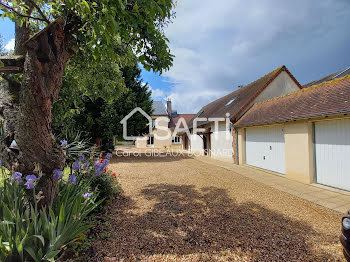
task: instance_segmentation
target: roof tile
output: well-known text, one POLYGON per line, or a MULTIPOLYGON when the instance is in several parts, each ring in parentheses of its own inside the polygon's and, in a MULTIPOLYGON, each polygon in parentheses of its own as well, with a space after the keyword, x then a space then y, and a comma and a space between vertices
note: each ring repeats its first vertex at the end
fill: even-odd
POLYGON ((241 119, 237 122, 236 126, 249 126, 282 122, 290 120, 305 119, 319 116, 337 114, 350 112, 350 75, 317 85, 283 96, 255 104, 252 108, 245 113, 241 119))

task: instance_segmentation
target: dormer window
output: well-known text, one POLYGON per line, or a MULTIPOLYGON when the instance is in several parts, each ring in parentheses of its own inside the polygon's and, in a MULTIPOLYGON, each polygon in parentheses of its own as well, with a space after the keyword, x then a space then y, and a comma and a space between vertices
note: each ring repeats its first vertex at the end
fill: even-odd
POLYGON ((235 101, 236 97, 234 98, 233 98, 224 106, 229 106, 230 105, 235 101))

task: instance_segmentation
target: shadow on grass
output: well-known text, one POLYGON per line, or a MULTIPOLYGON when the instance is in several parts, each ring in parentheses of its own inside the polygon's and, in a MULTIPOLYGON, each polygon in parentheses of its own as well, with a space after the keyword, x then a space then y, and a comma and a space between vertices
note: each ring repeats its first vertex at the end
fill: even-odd
POLYGON ((321 249, 316 255, 313 251, 314 245, 320 245, 321 241, 326 236, 321 236, 308 225, 289 218, 252 202, 240 204, 229 197, 226 190, 214 187, 203 188, 199 190, 191 185, 184 185, 154 184, 144 189, 140 194, 155 205, 147 212, 139 213, 135 203, 129 198, 121 196, 112 203, 107 214, 109 218, 108 224, 96 229, 100 238, 95 245, 97 253, 93 261, 102 261, 106 257, 115 257, 112 261, 127 260, 142 260, 151 255, 174 255, 180 257, 195 253, 200 261, 211 261, 222 255, 230 255, 232 259, 220 261, 233 261, 232 255, 254 261, 335 261, 334 257, 321 249), (101 235, 105 234, 109 232, 108 238, 102 240, 101 235))

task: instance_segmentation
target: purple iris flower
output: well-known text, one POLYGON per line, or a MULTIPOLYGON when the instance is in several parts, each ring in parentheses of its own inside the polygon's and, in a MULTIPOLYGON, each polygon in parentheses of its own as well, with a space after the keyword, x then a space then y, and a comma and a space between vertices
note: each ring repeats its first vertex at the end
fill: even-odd
POLYGON ((76 185, 76 179, 77 179, 76 175, 71 175, 68 180, 67 182, 68 186, 69 184, 73 184, 76 185))
POLYGON ((53 179, 56 180, 62 179, 63 175, 62 176, 62 171, 57 169, 56 168, 53 172, 53 179))
POLYGON ((12 175, 10 183, 11 183, 11 184, 15 182, 15 183, 19 183, 23 182, 22 178, 22 174, 20 172, 16 172, 12 175))
POLYGON ((103 168, 107 167, 108 163, 109 165, 109 161, 110 160, 106 159, 102 162, 101 167, 103 168))
POLYGON ((67 147, 68 143, 67 140, 61 140, 60 143, 61 143, 61 147, 67 147))
POLYGON ((111 153, 107 153, 106 158, 106 159, 111 160, 112 156, 112 154, 111 153))
POLYGON ((83 198, 88 199, 91 197, 91 193, 86 193, 82 195, 83 198))
POLYGON ((103 170, 101 167, 99 167, 95 169, 95 174, 99 176, 99 174, 100 176, 103 170))
POLYGON ((80 155, 79 158, 80 161, 84 161, 85 157, 84 159, 84 155, 80 155))
POLYGON ((26 181, 25 186, 27 186, 27 189, 33 189, 34 187, 34 183, 37 179, 38 178, 34 175, 28 175, 27 174, 26 179, 27 183, 26 181))
POLYGON ((87 170, 90 164, 91 163, 87 162, 83 164, 83 169, 87 170))
POLYGON ((74 162, 72 166, 72 169, 75 170, 79 170, 81 167, 81 162, 74 162))

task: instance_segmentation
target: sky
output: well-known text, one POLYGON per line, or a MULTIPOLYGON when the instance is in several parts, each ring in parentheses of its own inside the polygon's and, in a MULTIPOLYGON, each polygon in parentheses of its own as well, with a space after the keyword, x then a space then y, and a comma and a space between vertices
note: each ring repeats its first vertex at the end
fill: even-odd
MULTIPOLYGON (((302 85, 309 82, 343 69, 350 67, 350 36, 349 32, 350 18, 350 0, 263 0, 222 0, 217 2, 210 0, 178 0, 175 19, 164 31, 169 40, 170 51, 175 55, 173 67, 161 76, 142 69, 142 75, 143 81, 148 83, 153 92, 152 99, 166 101, 166 97, 172 100, 174 109, 181 113, 196 113, 203 106, 218 98, 236 90, 239 85, 245 85, 250 83, 280 66, 285 65, 302 85)), ((0 20, 0 33, 5 38, 4 43, 9 49, 13 45, 14 31, 14 26, 9 20, 0 20)))

